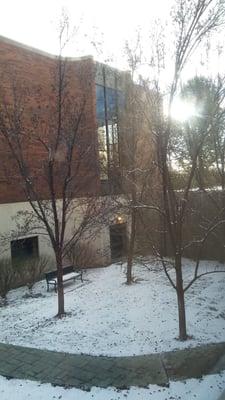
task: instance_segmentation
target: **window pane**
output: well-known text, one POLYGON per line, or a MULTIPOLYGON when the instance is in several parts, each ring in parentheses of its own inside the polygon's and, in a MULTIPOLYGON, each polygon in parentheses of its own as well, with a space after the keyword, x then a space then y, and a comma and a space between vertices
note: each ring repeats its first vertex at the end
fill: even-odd
POLYGON ((117 116, 117 96, 116 91, 115 89, 107 88, 106 88, 107 106, 107 115, 108 119, 115 119, 117 116))
POLYGON ((105 111, 104 94, 104 90, 103 86, 97 85, 96 86, 96 111, 98 123, 98 127, 99 126, 105 125, 105 111))
POLYGON ((113 144, 118 143, 118 134, 117 123, 113 123, 112 121, 109 121, 108 124, 109 143, 109 144, 113 144))
POLYGON ((104 87, 100 85, 96 85, 96 112, 98 124, 98 137, 99 149, 100 171, 100 178, 106 180, 108 179, 108 167, 113 168, 114 166, 118 167, 119 165, 118 133, 118 111, 123 105, 123 96, 122 92, 115 89, 104 87), (105 113, 105 104, 108 107, 105 113), (109 154, 109 160, 107 159, 109 154))
POLYGON ((104 126, 102 126, 98 128, 98 137, 99 149, 102 150, 107 150, 107 146, 106 131, 106 127, 104 126))
POLYGON ((100 170, 100 179, 105 180, 109 179, 108 178, 108 166, 107 151, 99 151, 100 170))

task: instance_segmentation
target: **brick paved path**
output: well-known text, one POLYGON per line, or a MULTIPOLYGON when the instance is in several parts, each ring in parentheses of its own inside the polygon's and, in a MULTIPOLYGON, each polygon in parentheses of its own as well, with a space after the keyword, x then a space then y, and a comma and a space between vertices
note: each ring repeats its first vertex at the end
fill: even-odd
POLYGON ((143 356, 123 357, 102 357, 70 354, 4 344, 0 344, 0 375, 10 378, 28 379, 51 383, 55 385, 71 386, 88 390, 93 386, 104 387, 113 386, 119 388, 127 388, 131 386, 145 387, 151 384, 168 385, 170 379, 175 380, 180 380, 193 377, 200 377, 205 374, 221 372, 225 367, 225 342, 189 349, 181 350, 159 354, 155 354, 143 356))

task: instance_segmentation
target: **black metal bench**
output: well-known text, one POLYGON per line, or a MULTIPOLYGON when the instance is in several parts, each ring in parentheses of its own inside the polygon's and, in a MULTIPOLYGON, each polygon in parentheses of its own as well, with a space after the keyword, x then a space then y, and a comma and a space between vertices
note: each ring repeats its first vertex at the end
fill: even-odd
MULTIPOLYGON (((76 279, 80 278, 83 283, 83 271, 80 269, 73 266, 65 266, 67 267, 63 267, 63 283, 68 281, 73 280, 75 281, 76 279)), ((55 271, 52 271, 45 273, 45 275, 47 286, 47 291, 49 291, 49 286, 51 285, 55 286, 54 287, 55 292, 57 292, 57 270, 53 270, 55 271)))

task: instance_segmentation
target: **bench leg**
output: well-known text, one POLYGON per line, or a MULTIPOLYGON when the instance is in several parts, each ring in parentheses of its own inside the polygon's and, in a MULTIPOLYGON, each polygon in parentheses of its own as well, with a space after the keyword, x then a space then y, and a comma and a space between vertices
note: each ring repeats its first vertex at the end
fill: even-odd
POLYGON ((54 285, 55 293, 57 293, 57 284, 55 283, 54 285))

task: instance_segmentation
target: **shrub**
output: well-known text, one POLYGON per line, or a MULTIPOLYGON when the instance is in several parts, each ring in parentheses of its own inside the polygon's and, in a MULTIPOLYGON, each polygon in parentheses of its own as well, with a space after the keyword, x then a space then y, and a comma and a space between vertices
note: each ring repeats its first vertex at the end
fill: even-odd
POLYGON ((69 249, 67 253, 67 257, 69 261, 72 265, 77 266, 81 268, 85 268, 92 267, 97 265, 96 252, 91 245, 90 242, 77 242, 79 243, 72 244, 69 249))
POLYGON ((7 304, 7 295, 9 291, 12 287, 15 277, 15 271, 12 266, 11 262, 9 259, 3 258, 4 259, 0 259, 0 296, 1 296, 3 300, 2 304, 5 305, 7 304))
POLYGON ((38 258, 36 258, 26 263, 26 275, 25 280, 26 278, 26 284, 31 294, 32 294, 32 290, 35 283, 42 278, 44 271, 46 271, 49 263, 49 257, 43 255, 38 258))
POLYGON ((26 284, 30 292, 30 295, 33 296, 33 287, 36 282, 42 278, 44 271, 46 271, 50 262, 50 258, 48 256, 42 255, 42 256, 24 260, 18 260, 15 264, 15 268, 16 272, 19 277, 21 283, 26 284))

